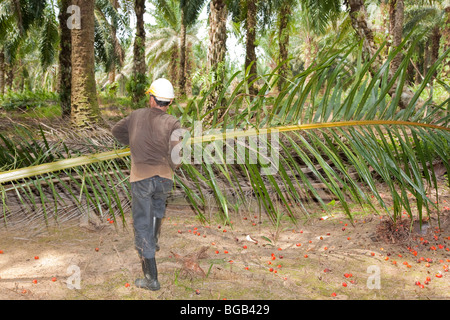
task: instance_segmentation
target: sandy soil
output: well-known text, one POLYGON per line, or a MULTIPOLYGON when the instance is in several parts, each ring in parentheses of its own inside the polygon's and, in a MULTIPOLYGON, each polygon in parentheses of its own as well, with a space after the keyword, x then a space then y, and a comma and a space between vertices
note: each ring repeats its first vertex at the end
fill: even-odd
MULTIPOLYGON (((95 227, 90 224, 81 224, 76 220, 57 227, 43 228, 39 226, 0 230, 0 299, 134 299, 195 300, 274 299, 450 299, 450 251, 450 211, 444 210, 441 216, 441 229, 436 229, 437 223, 433 218, 423 235, 417 228, 407 238, 393 244, 376 237, 376 229, 388 218, 366 212, 356 213, 353 226, 345 215, 336 210, 330 215, 300 218, 297 225, 284 218, 277 228, 264 217, 253 213, 232 214, 232 225, 224 225, 213 219, 207 224, 201 224, 189 207, 169 205, 161 234, 161 251, 157 253, 161 291, 151 292, 134 287, 134 280, 141 275, 141 267, 133 243, 132 220, 127 216, 125 225, 120 221, 113 223, 105 219, 95 227), (191 266, 197 262, 200 269, 193 271, 184 257, 202 252, 198 260, 191 259, 191 266), (248 235, 258 242, 249 241, 248 235)), ((450 200, 447 195, 444 205, 450 200)))

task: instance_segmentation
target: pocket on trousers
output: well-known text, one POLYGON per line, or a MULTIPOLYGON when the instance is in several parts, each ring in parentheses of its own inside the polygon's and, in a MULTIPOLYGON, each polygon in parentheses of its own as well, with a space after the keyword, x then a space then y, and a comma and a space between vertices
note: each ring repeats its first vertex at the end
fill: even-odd
POLYGON ((154 205, 159 206, 165 205, 165 202, 167 198, 173 187, 173 181, 169 179, 158 177, 155 179, 154 184, 155 191, 152 195, 152 199, 155 200, 154 205))
POLYGON ((155 183, 155 191, 152 196, 152 207, 154 210, 155 217, 162 218, 165 216, 165 210, 166 202, 167 198, 173 187, 173 181, 169 179, 163 178, 158 177, 155 183))
POLYGON ((173 188, 173 184, 174 185, 172 180, 165 178, 160 178, 162 177, 158 178, 159 182, 160 190, 157 190, 164 194, 167 194, 171 192, 173 188))
POLYGON ((131 187, 132 195, 136 196, 140 198, 146 198, 150 196, 150 184, 148 179, 144 179, 144 180, 133 182, 131 183, 131 187))

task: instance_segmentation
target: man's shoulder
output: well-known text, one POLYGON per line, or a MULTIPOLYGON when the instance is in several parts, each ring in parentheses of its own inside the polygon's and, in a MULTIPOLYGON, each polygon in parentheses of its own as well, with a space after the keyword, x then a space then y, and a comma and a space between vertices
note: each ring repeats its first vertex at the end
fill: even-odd
POLYGON ((170 123, 175 123, 180 121, 174 116, 165 112, 160 112, 162 113, 158 113, 157 116, 160 117, 161 121, 167 122, 170 123))
POLYGON ((145 112, 146 112, 145 108, 140 108, 142 109, 137 109, 133 110, 129 113, 127 117, 130 118, 128 119, 138 118, 142 117, 145 112))
POLYGON ((142 108, 140 109, 134 110, 130 115, 134 118, 141 119, 147 116, 154 121, 159 125, 174 125, 178 123, 179 123, 179 121, 176 117, 161 110, 154 108, 142 108))
POLYGON ((165 112, 165 116, 167 120, 174 122, 179 122, 179 120, 174 116, 170 114, 166 113, 165 112))
POLYGON ((138 108, 140 109, 136 109, 131 112, 130 115, 138 115, 146 113, 147 113, 151 110, 148 108, 138 108))

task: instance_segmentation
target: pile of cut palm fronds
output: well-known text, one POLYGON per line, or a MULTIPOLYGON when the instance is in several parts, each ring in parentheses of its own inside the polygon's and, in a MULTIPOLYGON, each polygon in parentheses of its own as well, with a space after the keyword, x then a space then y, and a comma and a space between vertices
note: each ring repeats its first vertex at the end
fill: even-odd
MULTIPOLYGON (((427 197, 427 191, 438 188, 438 180, 433 164, 441 161, 449 173, 450 146, 449 111, 450 98, 438 106, 430 99, 423 102, 421 96, 447 52, 431 67, 423 83, 404 109, 399 109, 398 104, 406 78, 406 66, 413 49, 405 50, 404 60, 394 75, 388 74, 392 53, 376 75, 368 74, 371 61, 363 62, 361 50, 357 47, 321 53, 321 60, 290 80, 282 92, 273 98, 266 94, 276 87, 278 78, 277 71, 254 80, 263 83, 257 97, 246 96, 247 79, 242 80, 232 91, 223 91, 214 110, 204 111, 206 97, 191 100, 186 107, 174 106, 170 112, 179 117, 184 128, 191 128, 192 138, 184 141, 202 154, 210 154, 214 148, 214 161, 185 162, 175 177, 176 184, 202 219, 206 219, 205 211, 212 202, 216 204, 218 213, 226 220, 230 219, 229 210, 247 206, 255 202, 276 223, 284 214, 295 220, 299 211, 309 214, 308 199, 326 209, 328 200, 333 198, 351 218, 351 203, 367 206, 372 210, 381 207, 395 222, 405 210, 411 218, 439 211, 438 200, 427 197), (277 139, 267 139, 269 150, 280 150, 276 170, 267 174, 265 158, 249 138, 277 133, 277 139), (227 144, 240 145, 245 155, 240 162, 220 161, 227 144), (193 122, 208 118, 213 122, 202 125, 203 137, 194 136, 193 122), (392 203, 387 203, 377 188, 381 185, 389 192, 392 203), (388 94, 395 84, 397 92, 392 97, 388 94), (351 69, 349 61, 356 56, 356 63, 351 69), (329 199, 324 200, 324 189, 329 199)), ((12 217, 9 203, 13 197, 33 215, 36 207, 40 207, 47 222, 50 211, 55 219, 60 216, 58 210, 66 200, 61 194, 65 194, 82 211, 125 216, 124 202, 129 201, 127 174, 129 169, 129 149, 116 150, 111 143, 111 150, 90 155, 42 164, 26 162, 26 167, 0 174, 4 223, 12 217)), ((9 164, 15 157, 14 151, 10 151, 9 164)), ((243 155, 233 148, 235 157, 243 155)), ((236 74, 224 88, 229 88, 236 74)))
POLYGON ((0 138, 3 143, 0 154, 0 166, 2 170, 1 201, 4 225, 10 224, 19 226, 28 223, 45 221, 47 225, 52 222, 61 223, 85 215, 110 216, 114 219, 123 217, 129 209, 129 187, 127 179, 129 170, 129 162, 116 159, 120 153, 114 151, 108 158, 106 150, 116 150, 117 145, 110 133, 99 128, 94 132, 86 132, 80 133, 42 126, 35 132, 24 126, 16 126, 7 134, 0 134, 0 138))

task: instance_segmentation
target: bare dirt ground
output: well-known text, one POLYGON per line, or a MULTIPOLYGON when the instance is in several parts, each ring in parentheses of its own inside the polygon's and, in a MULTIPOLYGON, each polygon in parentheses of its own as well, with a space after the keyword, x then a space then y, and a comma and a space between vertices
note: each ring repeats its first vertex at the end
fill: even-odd
MULTIPOLYGON (((277 228, 264 216, 248 212, 231 214, 231 225, 224 225, 213 217, 208 224, 201 224, 189 207, 169 204, 160 239, 161 250, 156 254, 161 290, 152 292, 134 287, 134 280, 142 275, 140 264, 134 247, 131 217, 127 217, 125 227, 121 221, 110 223, 106 218, 96 227, 83 225, 76 220, 57 227, 28 226, 23 228, 0 229, 0 299, 93 300, 127 299, 138 300, 223 300, 244 299, 248 300, 355 299, 450 299, 450 251, 450 196, 447 188, 441 197, 442 205, 440 230, 434 215, 421 231, 415 226, 413 232, 395 243, 382 238, 377 231, 389 218, 355 208, 354 224, 338 209, 309 218, 300 217, 296 225, 285 218, 277 228)), ((408 229, 410 221, 405 219, 408 229)))

